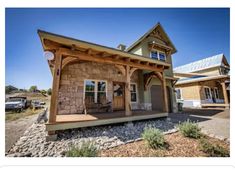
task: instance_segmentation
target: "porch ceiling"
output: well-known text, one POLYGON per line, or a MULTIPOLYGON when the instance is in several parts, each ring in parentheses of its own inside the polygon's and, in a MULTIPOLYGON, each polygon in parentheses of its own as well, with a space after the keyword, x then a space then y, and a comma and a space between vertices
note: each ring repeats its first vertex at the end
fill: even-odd
MULTIPOLYGON (((128 65, 132 67, 135 67, 139 69, 143 69, 151 71, 158 71, 160 72, 171 67, 168 63, 156 60, 146 57, 130 53, 116 49, 95 44, 63 36, 38 30, 38 32, 44 51, 50 51, 54 52, 60 50, 63 56, 63 60, 62 67, 66 65, 71 62, 75 62, 81 60, 98 62, 105 63, 123 65, 128 65)), ((54 61, 48 61, 50 68, 53 68, 54 64, 54 61)))

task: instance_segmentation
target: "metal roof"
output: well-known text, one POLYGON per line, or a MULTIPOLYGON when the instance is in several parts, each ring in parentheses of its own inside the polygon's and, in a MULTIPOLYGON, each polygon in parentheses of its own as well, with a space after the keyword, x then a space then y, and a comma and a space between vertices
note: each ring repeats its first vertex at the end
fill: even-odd
MULTIPOLYGON (((193 72, 206 69, 223 65, 223 60, 227 60, 226 59, 223 54, 220 54, 200 60, 184 65, 174 68, 173 71, 176 73, 186 73, 193 72)), ((226 62, 227 64, 227 61, 226 62)))

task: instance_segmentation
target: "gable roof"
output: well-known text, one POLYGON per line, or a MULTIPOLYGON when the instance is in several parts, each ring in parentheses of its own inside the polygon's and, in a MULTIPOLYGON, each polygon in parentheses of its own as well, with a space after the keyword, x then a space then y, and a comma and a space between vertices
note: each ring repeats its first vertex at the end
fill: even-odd
POLYGON ((177 50, 172 42, 163 28, 159 22, 156 25, 147 32, 141 37, 131 45, 128 47, 126 51, 129 52, 146 38, 156 29, 158 29, 163 35, 167 40, 169 44, 169 46, 173 48, 172 54, 177 52, 177 50))
POLYGON ((184 65, 175 68, 172 70, 176 73, 186 73, 193 72, 210 68, 221 66, 223 66, 223 63, 225 63, 228 67, 229 65, 224 55, 225 54, 219 54, 214 56, 213 56, 200 60, 184 65))

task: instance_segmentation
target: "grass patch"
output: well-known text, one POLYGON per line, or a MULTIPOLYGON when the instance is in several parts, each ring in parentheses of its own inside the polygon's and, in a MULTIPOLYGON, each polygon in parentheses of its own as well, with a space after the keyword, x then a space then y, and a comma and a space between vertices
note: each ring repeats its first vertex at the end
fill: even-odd
POLYGON ((143 133, 142 134, 142 138, 146 141, 148 146, 153 149, 161 148, 161 149, 166 147, 166 141, 165 141, 163 133, 158 129, 153 128, 149 127, 151 128, 145 128, 143 133))
POLYGON ((15 112, 6 112, 5 117, 5 121, 12 121, 25 117, 37 114, 43 111, 43 109, 31 110, 33 109, 28 108, 27 109, 19 113, 15 112))
POLYGON ((207 154, 208 154, 209 157, 229 157, 230 155, 229 156, 229 151, 228 151, 224 148, 223 147, 216 144, 215 145, 210 143, 209 141, 205 139, 201 139, 200 142, 200 150, 207 154))
POLYGON ((198 139, 202 136, 201 131, 201 130, 198 125, 198 124, 195 123, 188 120, 178 125, 179 131, 186 137, 188 137, 198 139))
POLYGON ((66 156, 69 157, 97 157, 99 152, 99 151, 94 145, 92 142, 86 142, 85 144, 85 142, 79 147, 72 146, 66 153, 66 156))

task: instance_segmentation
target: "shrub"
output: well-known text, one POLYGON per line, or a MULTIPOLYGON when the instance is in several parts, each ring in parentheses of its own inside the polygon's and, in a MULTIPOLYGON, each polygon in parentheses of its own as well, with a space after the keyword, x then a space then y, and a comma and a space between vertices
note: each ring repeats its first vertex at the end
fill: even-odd
POLYGON ((143 139, 146 141, 149 147, 155 149, 159 148, 163 148, 165 145, 165 141, 163 133, 158 129, 152 128, 145 128, 143 133, 142 134, 143 139))
POLYGON ((206 140, 205 139, 201 139, 200 142, 200 148, 203 152, 207 153, 210 157, 229 157, 229 152, 225 149, 222 147, 218 145, 214 145, 210 143, 206 140))
POLYGON ((188 120, 178 125, 179 131, 186 137, 194 138, 197 139, 201 137, 201 132, 200 132, 201 130, 196 123, 191 122, 191 121, 188 120))
POLYGON ((84 143, 86 142, 82 143, 80 147, 78 147, 72 146, 69 151, 66 152, 66 156, 69 157, 96 157, 98 156, 98 152, 99 152, 97 148, 95 147, 93 143, 89 142, 84 143))

